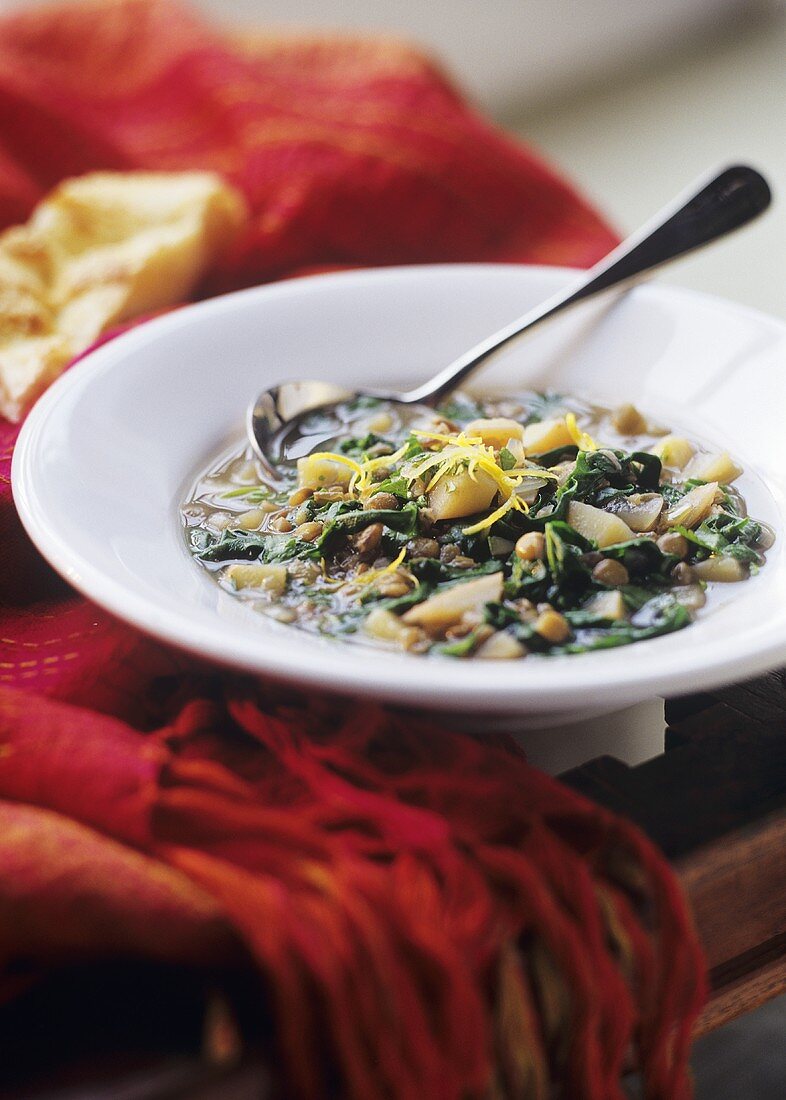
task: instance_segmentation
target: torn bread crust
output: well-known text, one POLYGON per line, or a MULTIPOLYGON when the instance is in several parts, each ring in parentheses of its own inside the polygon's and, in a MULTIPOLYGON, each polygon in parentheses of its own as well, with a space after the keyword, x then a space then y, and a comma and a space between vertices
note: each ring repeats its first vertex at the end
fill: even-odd
POLYGON ((181 301, 230 245, 247 222, 248 214, 243 198, 217 176, 208 172, 144 173, 96 173, 65 182, 37 207, 28 223, 0 234, 0 415, 16 422, 73 358, 89 347, 108 327, 181 301))

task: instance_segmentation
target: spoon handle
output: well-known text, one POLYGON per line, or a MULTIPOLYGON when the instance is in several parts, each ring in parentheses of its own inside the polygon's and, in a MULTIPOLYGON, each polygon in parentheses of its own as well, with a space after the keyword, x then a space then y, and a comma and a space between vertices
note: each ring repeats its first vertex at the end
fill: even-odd
POLYGON ((434 404, 451 391, 493 353, 512 339, 565 309, 604 291, 627 283, 690 251, 719 238, 754 219, 770 205, 771 193, 768 184, 758 172, 747 166, 732 166, 680 196, 573 283, 566 288, 470 349, 424 385, 403 395, 390 395, 409 403, 434 404))

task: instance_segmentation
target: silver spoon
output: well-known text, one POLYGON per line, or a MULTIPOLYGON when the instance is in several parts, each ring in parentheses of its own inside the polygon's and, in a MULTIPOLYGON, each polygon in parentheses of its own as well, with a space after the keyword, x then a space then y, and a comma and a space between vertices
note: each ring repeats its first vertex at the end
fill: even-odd
POLYGON ((772 192, 761 174, 747 166, 732 166, 699 183, 679 197, 566 288, 468 350, 423 385, 403 393, 374 389, 353 392, 324 381, 291 381, 264 390, 247 411, 248 438, 268 477, 280 481, 283 468, 336 434, 343 426, 333 415, 336 405, 361 395, 401 404, 434 407, 482 364, 494 352, 518 336, 573 305, 609 289, 626 284, 664 264, 749 223, 769 206, 772 192))

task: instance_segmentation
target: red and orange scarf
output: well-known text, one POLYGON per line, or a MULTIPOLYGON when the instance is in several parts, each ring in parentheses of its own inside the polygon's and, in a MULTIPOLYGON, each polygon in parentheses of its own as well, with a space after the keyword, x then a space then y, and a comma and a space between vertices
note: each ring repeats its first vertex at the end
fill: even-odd
MULTIPOLYGON (((544 1098, 557 1082, 570 1100, 615 1100, 626 1063, 641 1069, 648 1097, 674 1100, 689 1095, 686 1060, 690 1029, 703 997, 702 963, 685 907, 665 861, 634 828, 529 767, 511 743, 477 739, 372 708, 290 696, 204 668, 155 644, 75 595, 47 569, 23 535, 10 498, 9 467, 16 430, 0 424, 0 959, 6 970, 0 993, 11 996, 13 964, 19 957, 45 964, 118 955, 172 959, 198 967, 232 962, 234 944, 251 954, 264 982, 286 1095, 321 1098, 329 1080, 348 1099, 544 1098)), ((398 42, 330 37, 228 37, 166 0, 121 0, 62 6, 0 21, 0 226, 23 220, 37 200, 62 178, 99 168, 215 169, 244 191, 253 214, 249 232, 200 292, 209 293, 332 266, 459 260, 495 260, 588 265, 607 250, 615 236, 583 201, 542 163, 467 107, 435 64, 398 42)))

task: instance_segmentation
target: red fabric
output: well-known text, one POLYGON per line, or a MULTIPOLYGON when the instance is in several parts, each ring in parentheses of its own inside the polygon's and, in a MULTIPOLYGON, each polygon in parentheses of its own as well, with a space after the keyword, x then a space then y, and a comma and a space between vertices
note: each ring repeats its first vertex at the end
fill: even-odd
MULTIPOLYGON (((652 1097, 673 1100, 689 1093, 684 1064, 689 1031, 703 995, 702 961, 683 902, 665 862, 636 830, 528 767, 512 744, 471 738, 376 710, 283 696, 208 670, 149 641, 77 596, 44 566, 20 529, 10 497, 10 461, 17 430, 0 424, 0 953, 9 997, 15 960, 44 963, 121 954, 231 965, 245 949, 255 958, 273 1006, 282 1081, 290 1096, 323 1097, 329 1080, 348 1098, 545 1097, 556 1080, 573 1100, 614 1100, 624 1059, 633 1051, 652 1097)), ((60 178, 95 168, 215 168, 244 190, 254 213, 248 235, 203 290, 227 289, 321 265, 493 259, 587 264, 615 240, 598 216, 546 167, 467 108, 434 64, 399 43, 345 39, 229 39, 184 10, 156 0, 122 0, 20 14, 0 21, 0 221, 12 224, 60 178)))

